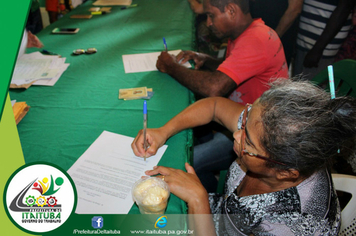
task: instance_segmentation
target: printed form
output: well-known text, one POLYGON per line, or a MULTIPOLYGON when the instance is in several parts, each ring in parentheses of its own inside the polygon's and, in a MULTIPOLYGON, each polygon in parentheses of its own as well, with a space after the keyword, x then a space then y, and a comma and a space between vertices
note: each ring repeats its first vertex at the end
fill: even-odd
POLYGON ((43 55, 39 52, 32 52, 34 53, 25 54, 20 57, 17 61, 15 66, 11 84, 16 85, 22 85, 30 83, 34 85, 53 86, 68 67, 70 63, 65 63, 66 58, 59 57, 57 56, 43 55))
POLYGON ((78 196, 77 207, 75 212, 79 214, 127 214, 131 208, 134 202, 131 195, 131 189, 134 183, 142 177, 140 176, 145 176, 144 171, 149 170, 156 166, 163 155, 168 146, 164 145, 158 150, 156 155, 148 158, 144 162, 143 158, 135 156, 131 148, 131 144, 134 138, 122 135, 104 131, 73 165, 68 171, 74 182, 76 187, 78 196))
MULTIPOLYGON (((133 54, 126 55, 122 55, 125 72, 126 73, 146 72, 149 71, 157 71, 156 64, 158 57, 161 53, 162 52, 152 52, 154 53, 133 54)), ((168 53, 176 56, 182 51, 180 50, 176 50, 172 51, 168 51, 168 53)), ((182 65, 188 68, 191 68, 191 63, 187 62, 182 65)))

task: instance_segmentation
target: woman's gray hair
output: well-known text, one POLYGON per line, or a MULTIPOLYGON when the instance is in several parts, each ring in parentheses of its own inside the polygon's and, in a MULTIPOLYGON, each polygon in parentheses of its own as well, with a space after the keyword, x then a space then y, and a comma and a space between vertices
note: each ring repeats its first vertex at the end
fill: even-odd
POLYGON ((288 164, 285 167, 271 163, 267 163, 268 167, 287 168, 292 168, 298 170, 302 176, 308 177, 315 172, 331 164, 332 159, 343 153, 351 158, 355 158, 356 113, 356 104, 355 99, 348 97, 339 97, 335 99, 331 99, 329 94, 320 88, 310 82, 302 81, 282 80, 278 80, 271 84, 271 88, 262 95, 259 101, 263 108, 261 116, 264 129, 264 134, 261 138, 261 143, 270 158, 288 164))

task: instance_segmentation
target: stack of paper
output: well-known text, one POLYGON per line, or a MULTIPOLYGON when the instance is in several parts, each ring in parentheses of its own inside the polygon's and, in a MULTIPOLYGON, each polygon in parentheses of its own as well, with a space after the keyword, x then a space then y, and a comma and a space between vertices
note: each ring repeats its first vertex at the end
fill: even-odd
POLYGON ((31 85, 36 85, 53 86, 58 80, 64 71, 68 68, 69 64, 65 62, 66 58, 62 58, 57 56, 47 55, 43 55, 39 52, 33 52, 35 53, 25 54, 18 59, 16 63, 13 75, 11 82, 10 88, 27 88, 31 85))
POLYGON ((30 106, 27 105, 26 102, 19 102, 13 101, 13 106, 12 104, 15 119, 16 123, 17 125, 27 113, 29 110, 30 106))

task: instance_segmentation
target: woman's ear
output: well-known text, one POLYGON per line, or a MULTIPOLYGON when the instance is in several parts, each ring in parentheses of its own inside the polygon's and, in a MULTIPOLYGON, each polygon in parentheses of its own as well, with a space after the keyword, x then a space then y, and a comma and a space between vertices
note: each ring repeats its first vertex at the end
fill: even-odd
POLYGON ((292 180, 290 181, 297 180, 299 178, 300 174, 298 170, 293 169, 290 169, 286 170, 276 170, 276 175, 277 179, 282 180, 292 180))

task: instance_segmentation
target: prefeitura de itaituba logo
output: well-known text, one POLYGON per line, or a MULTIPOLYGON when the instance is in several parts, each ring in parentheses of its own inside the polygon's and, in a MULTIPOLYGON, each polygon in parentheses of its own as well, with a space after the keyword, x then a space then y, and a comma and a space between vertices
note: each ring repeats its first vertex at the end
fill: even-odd
POLYGON ((10 178, 6 190, 5 188, 7 212, 10 219, 20 228, 26 231, 41 233, 50 231, 62 225, 67 219, 74 208, 75 198, 75 191, 68 175, 51 165, 37 164, 22 168, 10 178))
POLYGON ((42 181, 37 179, 33 181, 20 192, 13 200, 10 205, 10 210, 15 211, 22 212, 22 223, 32 223, 45 222, 52 223, 61 222, 61 213, 62 209, 61 204, 57 204, 58 200, 54 195, 60 188, 55 189, 54 185, 60 186, 64 183, 63 178, 58 177, 54 183, 53 179, 52 174, 50 177, 51 179, 50 184, 47 177, 43 177, 42 181), (40 194, 33 194, 35 193, 28 194, 30 189, 37 190, 40 194))

